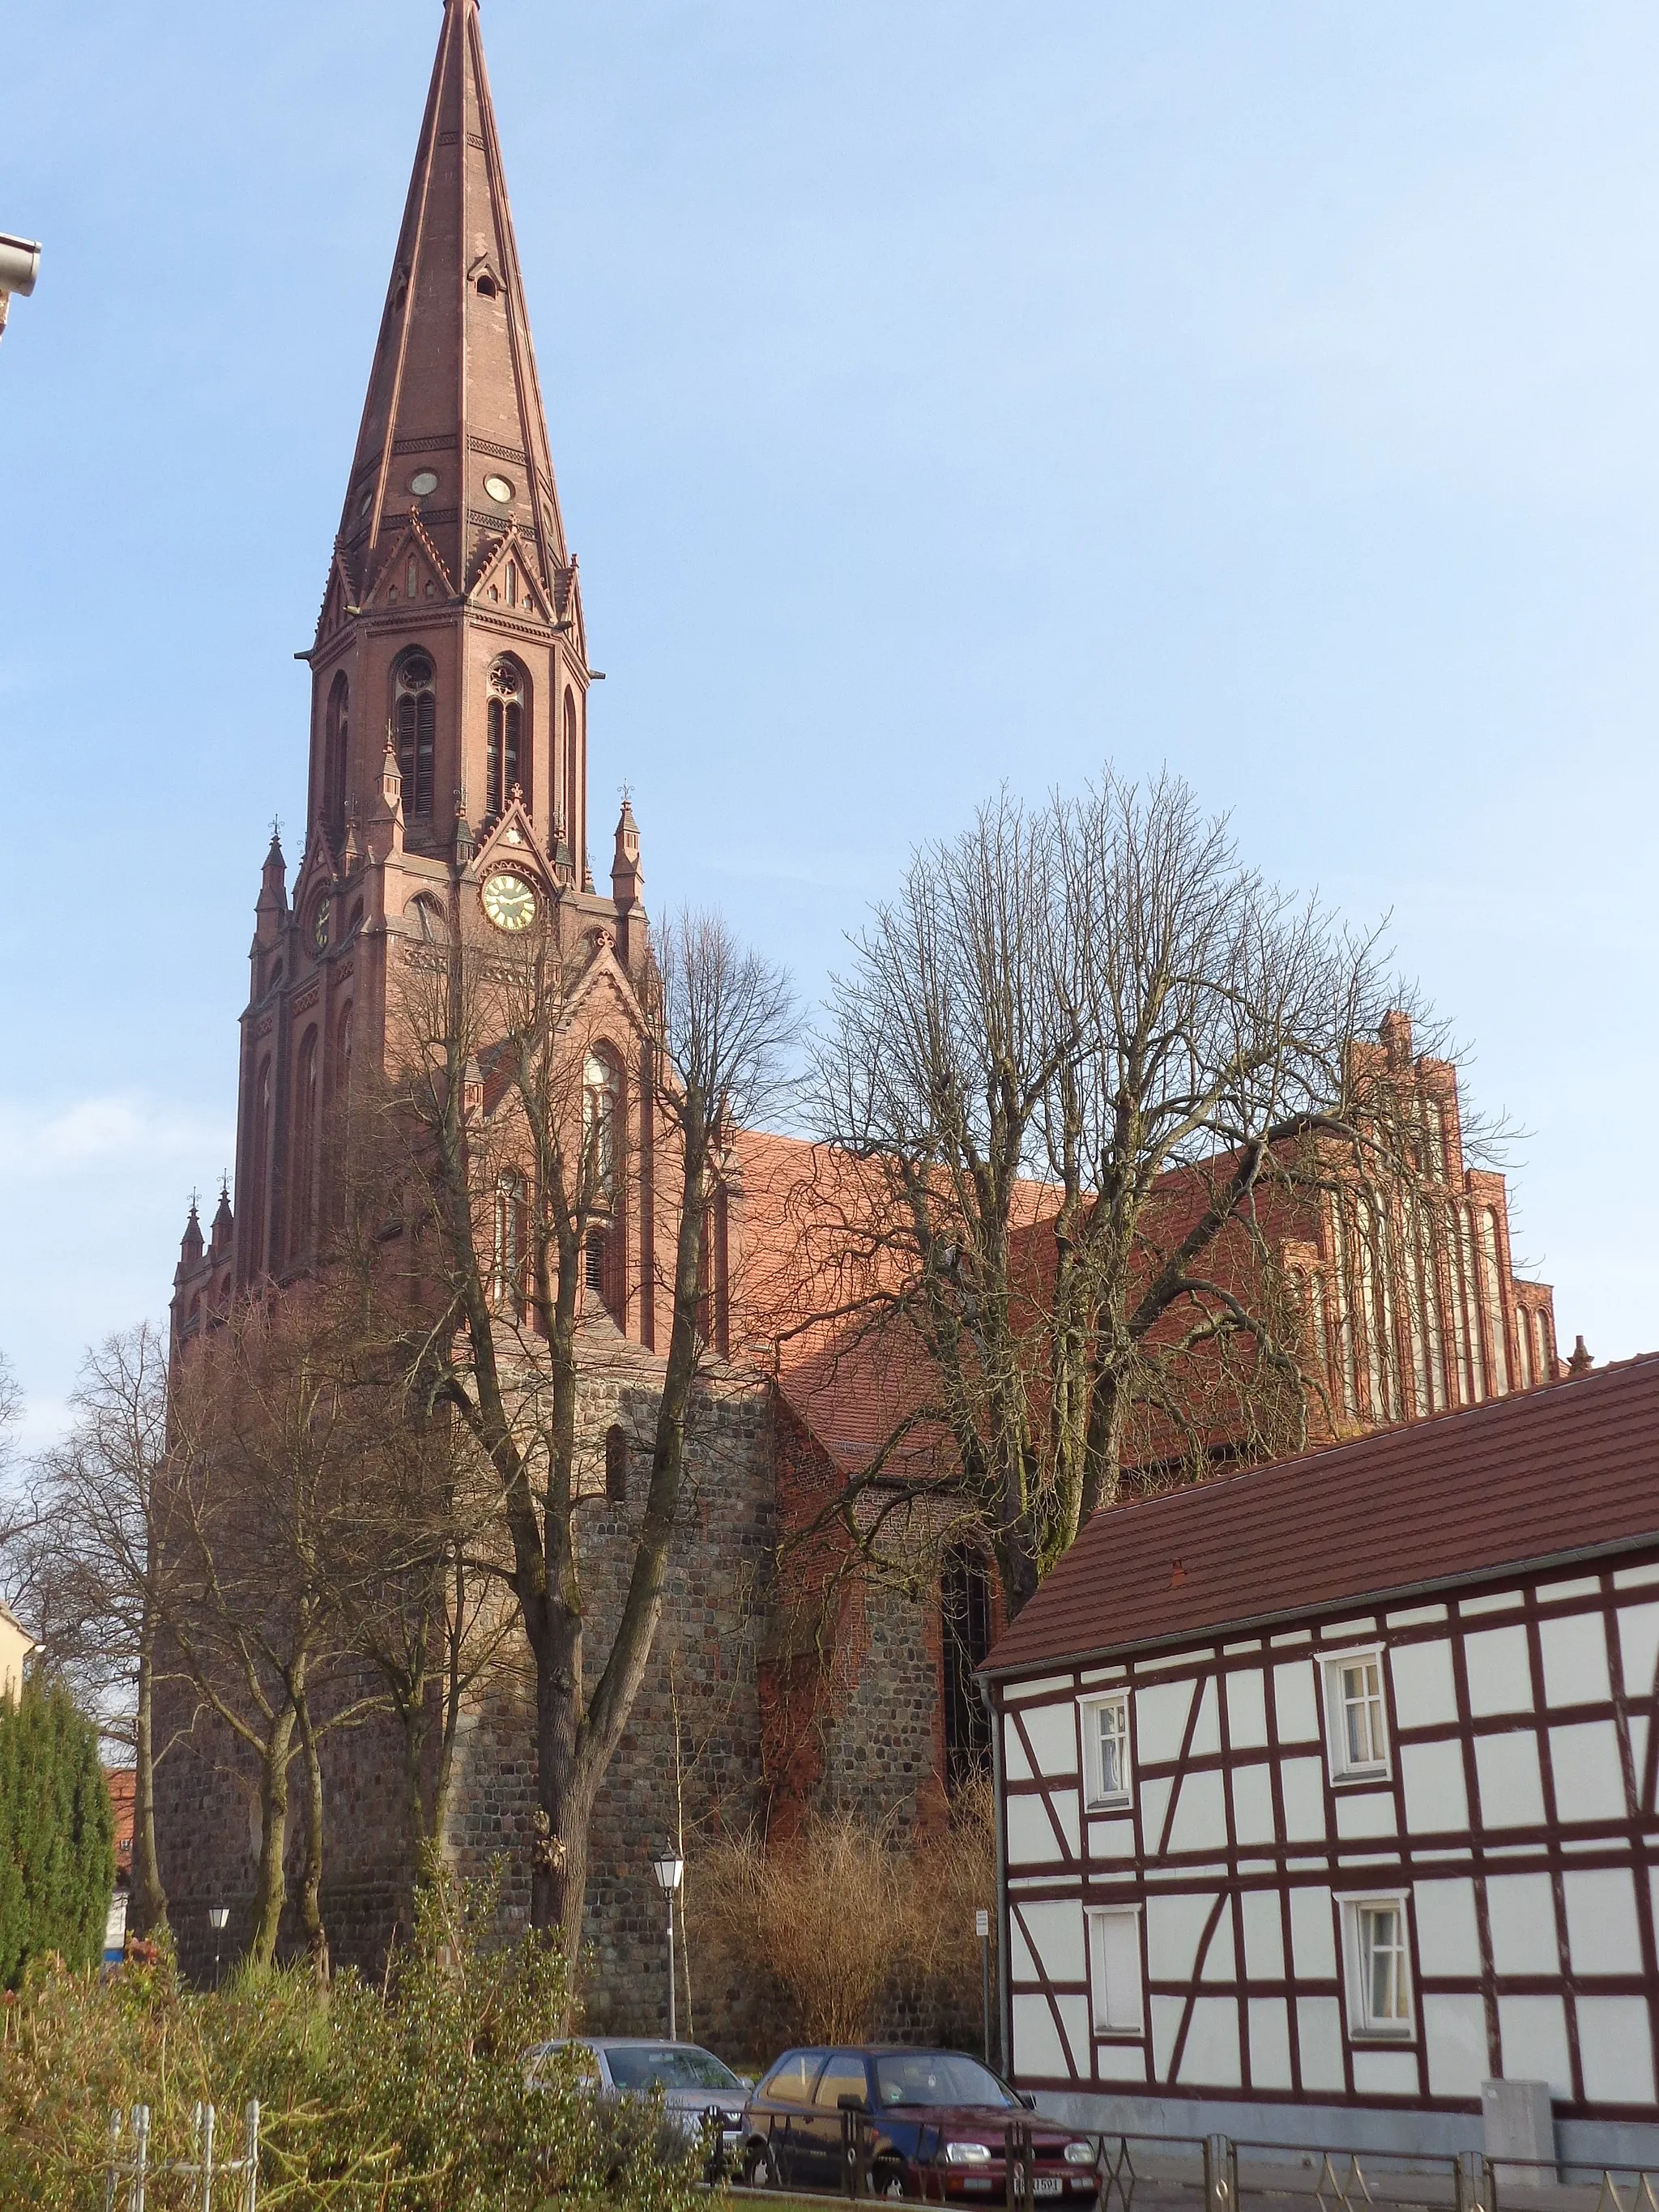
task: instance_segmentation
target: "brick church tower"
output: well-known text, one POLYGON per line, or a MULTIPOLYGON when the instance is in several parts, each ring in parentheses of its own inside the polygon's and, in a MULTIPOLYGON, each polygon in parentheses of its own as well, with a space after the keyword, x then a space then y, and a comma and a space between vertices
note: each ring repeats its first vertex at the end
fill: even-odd
POLYGON ((477 901, 488 921, 511 933, 551 909, 565 949, 597 933, 626 970, 646 953, 637 831, 626 805, 617 830, 610 896, 596 896, 586 856, 589 668, 580 586, 559 505, 475 0, 448 1, 314 645, 306 836, 292 889, 274 836, 257 902, 249 1001, 242 1019, 234 1213, 226 1196, 205 1243, 192 1209, 175 1279, 174 1327, 181 1342, 239 1290, 305 1267, 329 1212, 327 1111, 386 1050, 387 947, 401 934, 428 933, 459 901, 477 901))

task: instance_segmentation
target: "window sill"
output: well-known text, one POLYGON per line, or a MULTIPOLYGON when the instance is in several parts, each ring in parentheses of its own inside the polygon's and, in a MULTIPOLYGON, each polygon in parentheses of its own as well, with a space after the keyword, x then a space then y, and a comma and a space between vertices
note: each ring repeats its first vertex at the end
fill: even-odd
POLYGON ((1331 1776, 1332 1787, 1336 1790, 1369 1789, 1391 1784, 1394 1778, 1390 1765, 1381 1765, 1370 1768, 1346 1770, 1331 1776))
POLYGON ((1417 2037, 1414 2025, 1404 2025, 1395 2027, 1376 2026, 1350 2026, 1348 2040, 1357 2048, 1377 2046, 1391 2048, 1409 2047, 1415 2045, 1417 2037))
POLYGON ((1133 1810, 1133 1800, 1131 1794, 1125 1792, 1112 1796, 1090 1799, 1085 1803, 1085 1813, 1090 1815, 1128 1812, 1133 1810))

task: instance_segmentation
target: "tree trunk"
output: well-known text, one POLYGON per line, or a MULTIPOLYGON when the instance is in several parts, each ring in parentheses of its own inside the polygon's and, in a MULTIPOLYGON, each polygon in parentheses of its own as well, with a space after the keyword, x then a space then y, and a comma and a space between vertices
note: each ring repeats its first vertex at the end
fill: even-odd
POLYGON ((291 1755, 295 1717, 291 1703, 276 1717, 262 1751, 260 1786, 261 1839, 247 1958, 255 1970, 267 1970, 274 1961, 286 1894, 284 1868, 289 1806, 289 1765, 291 1755))
POLYGON ((323 1781, 318 1740, 312 1722, 307 1693, 302 1691, 295 1699, 295 1711, 305 1775, 305 1844, 297 1896, 302 1932, 318 1983, 325 1987, 330 1978, 329 1946, 320 1910, 320 1889, 324 1867, 325 1814, 323 1781))
POLYGON ((137 1673, 136 1718, 133 1851, 128 1928, 141 1937, 167 1925, 167 1899, 159 1868, 155 1832, 153 1686, 155 1628, 147 1613, 141 1626, 137 1673))

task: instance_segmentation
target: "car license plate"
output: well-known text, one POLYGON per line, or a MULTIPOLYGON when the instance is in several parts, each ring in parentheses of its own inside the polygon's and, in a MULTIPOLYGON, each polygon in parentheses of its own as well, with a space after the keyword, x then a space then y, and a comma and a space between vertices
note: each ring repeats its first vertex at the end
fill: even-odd
POLYGON ((1060 2176, 1039 2174, 1033 2177, 1033 2194, 1035 2197, 1051 2197, 1061 2196, 1064 2187, 1064 2181, 1060 2176))

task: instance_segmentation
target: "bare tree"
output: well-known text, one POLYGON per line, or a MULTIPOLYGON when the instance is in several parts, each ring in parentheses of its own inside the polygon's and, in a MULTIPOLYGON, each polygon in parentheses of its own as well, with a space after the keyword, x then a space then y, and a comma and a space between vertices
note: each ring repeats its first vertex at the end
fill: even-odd
POLYGON ((41 1639, 50 1662, 75 1679, 87 1705, 132 1753, 135 1771, 133 1856, 129 1924, 142 1935, 165 1923, 167 1902, 156 1853, 155 1793, 155 1769, 168 1746, 156 1742, 156 1698, 167 1580, 177 1566, 170 1537, 173 1494, 167 1478, 169 1396, 167 1347, 147 1322, 112 1336, 87 1356, 71 1401, 72 1425, 66 1438, 40 1455, 31 1484, 32 1524, 26 1548, 41 1639))
POLYGON ((325 1814, 320 1746, 326 1733, 360 1720, 379 1703, 374 1692, 357 1694, 340 1661, 341 1564, 356 1549, 357 1468, 378 1401, 358 1389, 356 1316, 349 1283, 290 1285, 280 1299, 242 1305, 181 1364, 173 1391, 168 1474, 169 1544, 176 1563, 163 1591, 167 1634, 201 1699, 258 1765, 260 1846, 248 1956, 259 1967, 274 1959, 284 1903, 290 1766, 299 1758, 304 1783, 304 1841, 296 1891, 302 1930, 320 1976, 329 1969, 320 1908, 325 1814))
POLYGON ((560 941, 556 914, 516 941, 469 934, 457 904, 445 929, 405 946, 394 975, 403 1048, 372 1151, 398 1164, 402 1209, 375 1233, 383 1246, 406 1249, 413 1320, 405 1334, 406 1368, 416 1407, 452 1408, 491 1471, 496 1548, 482 1547, 481 1563, 511 1585, 533 1668, 539 1829, 532 1870, 532 1924, 557 1929, 573 1962, 580 1947, 591 1816, 600 1784, 634 1708, 652 1650, 685 1464, 687 1432, 710 1352, 705 1303, 706 1238, 732 1127, 762 1111, 775 1089, 793 1020, 787 981, 709 916, 686 915, 664 933, 657 965, 632 978, 590 941, 574 950, 560 941), (627 1592, 598 1671, 592 1674, 580 1534, 579 1394, 587 1360, 583 1269, 593 1240, 619 1224, 637 1167, 648 1159, 652 1203, 673 1255, 660 1290, 668 1317, 646 1508, 635 1535, 627 1592))
POLYGON ((1306 1401, 1298 1310, 1277 1265, 1274 1209, 1346 1176, 1389 1188, 1419 1171, 1414 1130, 1367 1048, 1401 989, 1387 980, 1376 935, 1352 935, 1313 902, 1291 900, 1241 863, 1225 823, 1204 819, 1188 787, 1167 775, 1143 793, 1108 773, 1098 788, 1032 812, 1005 794, 960 839, 918 852, 900 891, 858 939, 815 1051, 817 1130, 857 1170, 836 1170, 835 1207, 811 1227, 835 1254, 848 1342, 875 1332, 913 1340, 925 1381, 899 1409, 894 1435, 834 1509, 865 1540, 928 1504, 935 1528, 976 1534, 995 1556, 1008 1609, 1023 1607, 1088 1513, 1117 1496, 1128 1438, 1201 1462, 1219 1431, 1257 1452, 1300 1442, 1306 1401), (945 1442, 930 1466, 902 1468, 893 1443, 933 1423, 945 1442))

